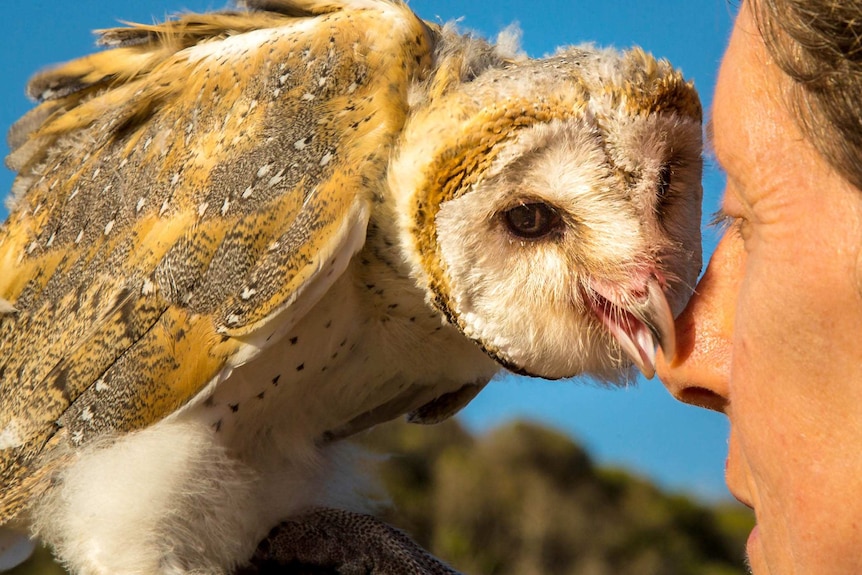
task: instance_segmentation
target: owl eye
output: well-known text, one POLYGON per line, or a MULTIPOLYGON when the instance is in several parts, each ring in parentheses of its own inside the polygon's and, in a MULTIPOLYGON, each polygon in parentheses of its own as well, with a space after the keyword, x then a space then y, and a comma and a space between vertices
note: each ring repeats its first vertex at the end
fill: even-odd
POLYGON ((560 227, 562 219, 558 212, 552 207, 544 203, 536 202, 516 206, 503 212, 503 219, 510 233, 520 238, 529 239, 535 239, 543 237, 551 233, 560 227))

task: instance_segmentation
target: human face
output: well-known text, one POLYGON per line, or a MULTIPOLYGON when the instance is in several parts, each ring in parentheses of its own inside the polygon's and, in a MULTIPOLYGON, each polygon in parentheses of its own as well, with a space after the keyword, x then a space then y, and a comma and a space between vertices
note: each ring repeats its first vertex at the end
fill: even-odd
POLYGON ((712 114, 715 155, 728 176, 722 210, 732 220, 688 306, 677 321, 677 355, 670 365, 660 357, 659 374, 672 394, 680 400, 725 412, 731 424, 726 480, 733 495, 754 509, 758 524, 748 540, 747 551, 754 575, 842 575, 862 573, 862 298, 860 294, 860 246, 862 242, 862 193, 835 174, 797 130, 782 94, 789 81, 774 64, 763 45, 747 4, 743 4, 719 73, 712 114))

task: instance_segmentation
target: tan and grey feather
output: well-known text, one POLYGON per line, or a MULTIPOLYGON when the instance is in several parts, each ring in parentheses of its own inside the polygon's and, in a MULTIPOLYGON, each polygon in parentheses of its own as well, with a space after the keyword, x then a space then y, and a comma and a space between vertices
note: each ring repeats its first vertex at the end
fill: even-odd
POLYGON ((350 455, 340 439, 408 412, 414 421, 438 422, 469 402, 500 368, 553 379, 588 373, 609 380, 627 378, 633 364, 651 376, 655 345, 673 348, 672 313, 682 309, 700 268, 700 105, 694 90, 671 66, 636 49, 623 53, 581 45, 538 60, 420 19, 397 0, 256 0, 231 11, 183 15, 167 22, 101 31, 103 51, 38 73, 28 91, 40 103, 11 129, 8 163, 18 174, 9 200, 10 214, 0 231, 0 523, 29 526, 79 573, 155 572, 224 573, 244 562, 272 524, 311 505, 356 505, 356 496, 339 481, 350 455))

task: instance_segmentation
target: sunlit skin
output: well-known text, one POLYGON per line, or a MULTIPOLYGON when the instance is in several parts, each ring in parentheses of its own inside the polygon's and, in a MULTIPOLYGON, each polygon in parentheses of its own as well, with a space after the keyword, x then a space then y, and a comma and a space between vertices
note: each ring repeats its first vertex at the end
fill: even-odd
POLYGON ((754 575, 845 575, 862 573, 862 295, 862 194, 833 171, 796 128, 783 94, 789 82, 766 52, 747 4, 743 4, 720 70, 712 112, 714 153, 728 177, 722 208, 730 223, 688 308, 677 320, 677 356, 671 366, 660 357, 659 374, 672 394, 682 401, 724 412, 731 426, 726 479, 732 494, 755 510, 758 525, 746 546, 754 575))

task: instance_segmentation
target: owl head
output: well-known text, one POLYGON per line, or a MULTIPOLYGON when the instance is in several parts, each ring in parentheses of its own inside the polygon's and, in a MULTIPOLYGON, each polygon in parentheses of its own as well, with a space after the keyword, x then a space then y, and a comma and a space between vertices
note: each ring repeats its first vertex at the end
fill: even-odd
POLYGON ((428 298, 458 329, 504 366, 517 373, 559 379, 586 372, 610 381, 637 368, 647 377, 653 376, 656 345, 670 354, 674 348, 673 316, 684 307, 701 267, 701 107, 696 91, 673 67, 637 49, 622 53, 585 46, 569 48, 541 60, 522 59, 491 67, 464 81, 454 82, 419 106, 410 119, 390 171, 389 184, 400 205, 400 238, 417 282, 427 290, 428 298))

